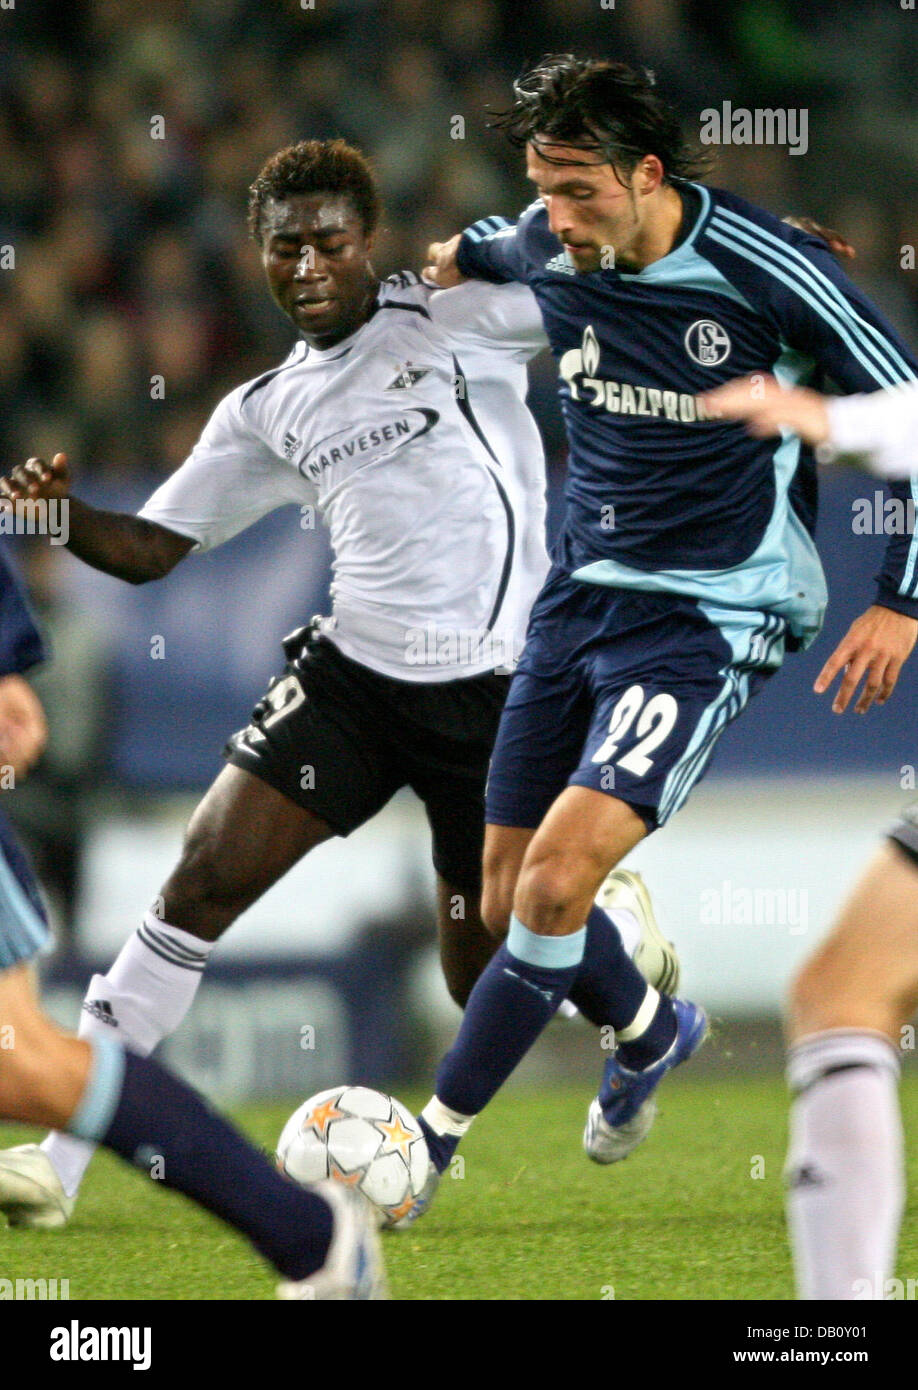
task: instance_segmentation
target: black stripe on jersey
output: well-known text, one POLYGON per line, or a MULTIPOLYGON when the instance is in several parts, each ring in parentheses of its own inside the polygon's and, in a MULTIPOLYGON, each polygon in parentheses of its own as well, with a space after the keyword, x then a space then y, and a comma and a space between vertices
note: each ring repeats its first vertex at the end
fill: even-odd
MULTIPOLYGON (((506 513, 508 534, 508 548, 506 553, 495 603, 487 625, 487 631, 491 630, 496 621, 505 597, 511 571, 515 541, 515 519, 510 502, 497 474, 488 468, 489 473, 495 485, 506 513)), ((499 459, 490 445, 475 417, 467 393, 464 389, 456 398, 459 409, 483 446, 497 465, 501 467, 499 459)), ((464 387, 467 380, 454 353, 452 359, 454 373, 454 381, 462 382, 464 387)))
POLYGON ((454 353, 452 359, 454 371, 454 383, 461 382, 464 389, 456 396, 458 407, 480 441, 496 464, 501 467, 500 461, 490 445, 475 416, 465 389, 467 380, 454 353))
POLYGON ((515 519, 509 499, 498 476, 489 467, 488 472, 494 483, 504 507, 507 521, 508 543, 495 602, 487 624, 486 631, 490 631, 494 626, 504 600, 511 572, 515 542, 515 519))
POLYGON ((301 346, 306 346, 306 353, 297 356, 295 360, 291 362, 286 361, 278 367, 267 372, 252 382, 241 398, 240 407, 247 401, 252 394, 266 385, 283 371, 302 363, 308 353, 308 345, 301 343, 296 345, 294 351, 301 346))
POLYGON ((424 306, 420 305, 411 304, 399 301, 390 301, 386 302, 378 302, 375 306, 375 310, 390 309, 399 309, 417 313, 429 320, 431 317, 428 311, 424 306))

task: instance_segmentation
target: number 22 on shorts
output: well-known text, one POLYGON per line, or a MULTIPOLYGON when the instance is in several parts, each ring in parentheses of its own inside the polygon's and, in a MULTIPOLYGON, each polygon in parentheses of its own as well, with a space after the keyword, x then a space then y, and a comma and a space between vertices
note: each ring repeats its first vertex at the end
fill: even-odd
POLYGON ((666 693, 654 695, 645 705, 644 687, 634 684, 620 697, 611 714, 608 735, 591 760, 595 763, 615 763, 638 778, 644 776, 654 764, 648 754, 665 741, 675 725, 678 715, 678 704, 674 697, 666 693), (635 733, 639 741, 624 755, 617 759, 618 747, 637 717, 635 733))

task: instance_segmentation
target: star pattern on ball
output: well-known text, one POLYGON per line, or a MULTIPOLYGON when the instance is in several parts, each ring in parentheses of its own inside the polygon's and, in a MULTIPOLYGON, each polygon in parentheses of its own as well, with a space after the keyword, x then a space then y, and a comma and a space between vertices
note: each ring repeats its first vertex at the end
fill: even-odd
POLYGON ((334 1098, 330 1098, 318 1105, 310 1112, 304 1125, 304 1129, 312 1129, 322 1138, 326 1137, 328 1128, 333 1120, 345 1117, 344 1112, 337 1108, 334 1098))
POLYGON ((405 1126, 397 1112, 393 1112, 392 1122, 378 1121, 375 1126, 384 1136, 386 1141, 385 1148, 399 1151, 407 1159, 411 1143, 416 1139, 417 1135, 405 1126))
POLYGON ((354 1187, 358 1185, 364 1175, 362 1169, 350 1172, 342 1168, 332 1155, 329 1155, 329 1176, 344 1185, 350 1187, 354 1187))
POLYGON ((397 1206, 393 1206, 388 1209, 388 1220, 393 1224, 409 1214, 414 1207, 417 1201, 416 1197, 409 1193, 405 1200, 397 1206))

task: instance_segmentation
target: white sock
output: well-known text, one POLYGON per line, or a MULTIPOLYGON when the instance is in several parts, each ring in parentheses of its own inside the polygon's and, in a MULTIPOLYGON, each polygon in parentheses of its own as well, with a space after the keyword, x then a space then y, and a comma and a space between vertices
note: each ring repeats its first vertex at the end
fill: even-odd
POLYGON ((900 1059, 892 1043, 878 1032, 838 1029, 809 1036, 789 1051, 788 1080, 793 1092, 787 1172, 788 1185, 787 1210, 799 1298, 838 1301, 882 1298, 893 1268, 904 1197, 903 1139, 897 1092, 900 1059))
POLYGON ((461 1137, 466 1134, 476 1116, 464 1115, 445 1106, 434 1095, 421 1112, 421 1116, 436 1135, 461 1137))
POLYGON ((632 960, 640 942, 642 934, 641 927, 634 913, 627 909, 621 908, 616 908, 611 910, 603 909, 619 932, 626 952, 632 960))
MULTIPOLYGON (((93 1035, 113 1037, 138 1055, 146 1056, 183 1021, 192 1003, 213 945, 169 925, 148 912, 140 929, 129 938, 106 976, 93 976, 82 1009, 78 1035, 82 1037, 93 1035)), ((96 1147, 62 1132, 52 1131, 41 1145, 55 1169, 68 1196, 75 1196, 96 1147)))

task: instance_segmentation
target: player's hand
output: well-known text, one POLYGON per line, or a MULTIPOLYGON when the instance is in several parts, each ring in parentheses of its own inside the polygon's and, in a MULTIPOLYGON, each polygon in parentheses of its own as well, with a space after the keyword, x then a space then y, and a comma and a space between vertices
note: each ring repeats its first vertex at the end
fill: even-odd
POLYGON ((442 288, 454 287, 464 282, 466 278, 457 268, 456 257, 461 234, 460 233, 443 243, 431 243, 428 248, 425 266, 422 273, 424 279, 442 288))
POLYGON ((8 507, 12 501, 63 499, 69 496, 70 486, 70 476, 67 456, 63 453, 56 453, 50 464, 36 457, 28 459, 26 463, 14 467, 9 474, 0 478, 0 506, 8 507))
POLYGON ((793 226, 823 240, 837 258, 855 259, 857 253, 853 245, 846 240, 841 233, 823 226, 809 217, 788 216, 782 219, 786 224, 793 226))
POLYGON ((894 690, 901 668, 911 652, 918 636, 918 620, 875 604, 856 620, 823 667, 814 685, 816 694, 824 693, 842 668, 845 673, 832 704, 833 712, 841 714, 845 711, 862 678, 867 678, 855 707, 855 713, 865 713, 874 704, 883 705, 894 690))
POLYGON ((702 398, 707 410, 726 418, 746 421, 749 433, 756 437, 766 437, 780 433, 781 427, 787 427, 802 438, 806 444, 815 445, 828 441, 829 423, 825 400, 819 393, 805 388, 784 389, 772 376, 758 373, 728 383, 705 394, 702 398))
MULTIPOLYGON (((0 765, 4 769, 12 767, 14 781, 24 776, 43 751, 47 740, 47 726, 41 703, 29 685, 20 675, 11 674, 0 678, 0 765)), ((6 779, 0 779, 1 786, 6 779)))

